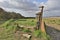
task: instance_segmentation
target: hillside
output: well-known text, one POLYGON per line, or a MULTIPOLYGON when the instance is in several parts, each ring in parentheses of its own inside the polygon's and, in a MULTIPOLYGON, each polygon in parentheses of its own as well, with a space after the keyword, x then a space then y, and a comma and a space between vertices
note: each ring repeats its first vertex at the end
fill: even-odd
POLYGON ((25 17, 21 15, 21 14, 13 12, 6 12, 4 9, 0 8, 0 20, 4 20, 13 19, 17 19, 25 17))

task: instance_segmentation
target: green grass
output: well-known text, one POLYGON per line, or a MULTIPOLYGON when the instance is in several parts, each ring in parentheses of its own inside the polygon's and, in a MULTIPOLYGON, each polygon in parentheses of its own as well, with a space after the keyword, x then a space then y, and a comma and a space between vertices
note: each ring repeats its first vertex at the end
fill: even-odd
POLYGON ((50 40, 50 36, 48 34, 44 33, 40 30, 35 30, 33 33, 34 36, 38 38, 43 38, 45 40, 50 40))
POLYGON ((4 27, 4 30, 0 30, 3 32, 0 32, 0 40, 10 40, 14 39, 14 34, 16 27, 14 26, 8 26, 8 28, 6 30, 4 27))
POLYGON ((45 23, 50 24, 60 25, 60 18, 44 18, 45 23))
POLYGON ((1 25, 0 26, 0 27, 4 27, 9 26, 9 24, 15 20, 11 19, 7 21, 1 25))
MULTIPOLYGON (((3 24, 0 25, 0 29, 2 29, 2 30, 0 30, 0 40, 14 40, 15 39, 14 33, 16 29, 16 24, 15 23, 21 24, 19 24, 24 26, 36 26, 36 23, 37 22, 36 19, 18 19, 18 20, 13 20, 13 19, 11 19, 3 23, 3 24), (3 29, 2 28, 3 28, 3 29)), ((60 25, 60 19, 57 19, 57 18, 45 18, 45 19, 43 19, 45 22, 49 24, 56 24, 56 25, 60 25)), ((34 31, 33 33, 36 37, 43 37, 43 38, 48 39, 50 38, 49 35, 46 34, 41 32, 41 31, 38 30, 34 31)), ((30 30, 24 29, 23 31, 25 32, 30 32, 30 30)))
POLYGON ((28 26, 35 26, 36 24, 36 20, 34 19, 20 19, 15 21, 17 22, 17 23, 21 25, 28 26))
MULTIPOLYGON (((21 25, 28 26, 36 26, 36 24, 37 20, 35 19, 21 19, 14 21, 21 25)), ((51 24, 60 25, 60 18, 43 18, 44 22, 48 24, 51 24)))
POLYGON ((30 33, 32 32, 28 29, 23 29, 22 31, 26 33, 30 33))
POLYGON ((11 25, 10 26, 11 22, 15 22, 13 21, 15 20, 11 19, 3 23, 0 27, 0 29, 4 29, 2 30, 0 30, 0 40, 13 40, 14 38, 14 34, 16 27, 17 26, 11 25))
POLYGON ((33 33, 35 37, 41 37, 41 31, 39 30, 35 30, 33 33))

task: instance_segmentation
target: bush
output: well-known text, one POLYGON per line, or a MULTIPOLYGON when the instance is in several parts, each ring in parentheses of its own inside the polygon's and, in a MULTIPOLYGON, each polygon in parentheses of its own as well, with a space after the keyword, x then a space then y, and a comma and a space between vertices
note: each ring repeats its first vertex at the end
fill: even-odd
POLYGON ((34 22, 34 20, 30 21, 33 22, 34 22))

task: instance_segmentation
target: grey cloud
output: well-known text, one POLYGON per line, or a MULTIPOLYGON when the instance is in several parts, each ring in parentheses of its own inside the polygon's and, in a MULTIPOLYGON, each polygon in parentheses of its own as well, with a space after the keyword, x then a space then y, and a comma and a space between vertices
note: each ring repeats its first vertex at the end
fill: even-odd
POLYGON ((6 8, 15 8, 15 6, 6 1, 2 2, 0 2, 0 6, 6 8))
POLYGON ((45 5, 44 16, 60 16, 60 0, 49 0, 43 5, 45 5))
POLYGON ((8 1, 0 2, 0 6, 5 8, 12 9, 12 8, 15 9, 26 11, 26 12, 22 14, 27 17, 28 16, 32 16, 30 17, 35 16, 36 11, 38 11, 38 6, 29 0, 30 1, 24 0, 26 1, 22 0, 12 0, 8 1), (11 4, 11 2, 12 2, 12 3, 11 4), (16 2, 16 3, 15 4, 15 2, 16 2), (17 3, 19 4, 16 4, 17 3))
POLYGON ((11 0, 9 1, 14 3, 14 2, 18 3, 19 6, 18 7, 15 3, 14 5, 9 3, 8 1, 5 1, 1 3, 0 1, 0 6, 7 8, 11 8, 18 9, 26 11, 33 11, 31 10, 37 11, 38 9, 36 5, 37 4, 35 4, 32 2, 25 1, 21 0, 11 0))
MULTIPOLYGON (((39 9, 38 7, 39 5, 34 4, 32 1, 29 0, 10 0, 10 2, 9 1, 0 2, 0 7, 9 8, 10 9, 13 8, 13 9, 23 10, 24 11, 28 12, 26 14, 24 13, 25 16, 28 15, 28 16, 35 16, 36 11, 38 11, 39 9), (15 2, 17 2, 15 3, 15 2), (12 2, 12 3, 11 3, 12 2), (16 4, 17 3, 17 4, 16 4)), ((59 16, 60 15, 60 0, 49 0, 46 3, 43 2, 44 5, 45 5, 44 14, 45 16, 59 16)))
POLYGON ((59 10, 60 10, 60 0, 48 0, 46 4, 45 2, 46 10, 48 11, 59 10))
POLYGON ((19 5, 20 4, 24 5, 21 7, 21 5, 18 7, 26 11, 33 11, 31 10, 37 11, 37 6, 31 2, 24 1, 23 3, 23 1, 19 1, 19 5))

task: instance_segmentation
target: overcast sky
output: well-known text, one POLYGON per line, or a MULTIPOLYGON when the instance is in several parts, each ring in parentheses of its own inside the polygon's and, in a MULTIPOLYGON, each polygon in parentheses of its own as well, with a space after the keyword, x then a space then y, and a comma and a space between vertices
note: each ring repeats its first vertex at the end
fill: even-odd
POLYGON ((22 15, 27 17, 28 16, 32 16, 30 17, 34 16, 35 16, 35 15, 39 10, 40 12, 39 6, 44 5, 44 12, 43 16, 60 16, 60 0, 0 0, 0 7, 6 10, 7 11, 13 11, 19 13, 23 14, 22 15))

